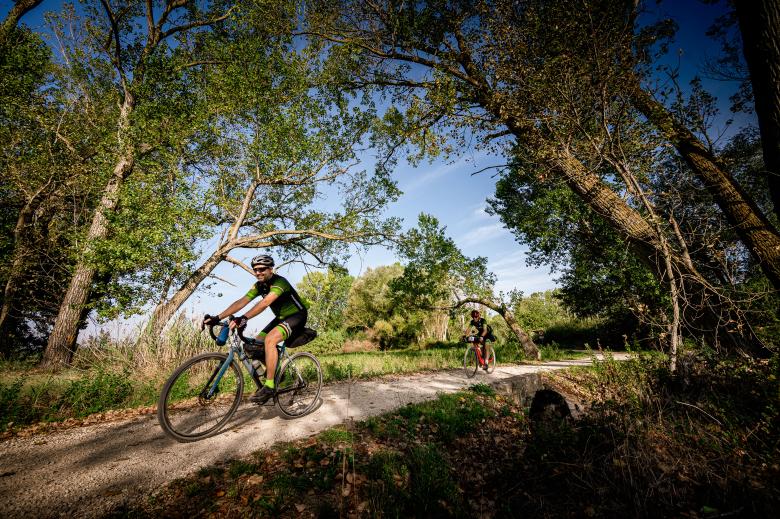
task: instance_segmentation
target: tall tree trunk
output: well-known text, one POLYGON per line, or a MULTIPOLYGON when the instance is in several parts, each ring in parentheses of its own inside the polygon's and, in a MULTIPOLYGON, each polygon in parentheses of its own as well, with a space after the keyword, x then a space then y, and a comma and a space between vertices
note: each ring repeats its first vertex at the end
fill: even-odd
POLYGON ((764 161, 767 172, 768 185, 778 222, 780 222, 780 4, 775 0, 734 1, 734 3, 743 43, 743 51, 750 75, 756 111, 761 137, 764 161))
POLYGON ((4 37, 17 25, 20 18, 40 4, 43 0, 16 0, 14 6, 10 11, 0 27, 0 37, 4 37))
MULTIPOLYGON (((651 225, 636 211, 628 205, 594 173, 590 171, 567 150, 562 148, 551 154, 550 167, 564 178, 569 186, 593 210, 608 221, 617 232, 631 244, 638 256, 651 270, 662 284, 667 284, 664 268, 659 266, 657 258, 664 258, 663 246, 651 225)), ((730 348, 764 357, 769 352, 748 327, 743 327, 741 319, 737 317, 740 313, 731 301, 724 297, 697 271, 683 258, 670 251, 670 258, 673 263, 673 268, 686 283, 685 291, 690 299, 686 321, 694 324, 712 340, 718 343, 725 338, 730 348)))
POLYGON ((757 262, 776 290, 780 290, 780 234, 771 224, 755 203, 730 175, 722 169, 715 158, 695 136, 688 129, 678 122, 666 108, 643 89, 636 87, 632 96, 633 102, 637 109, 647 117, 675 147, 692 171, 700 178, 728 221, 742 241, 748 248, 757 262))
MULTIPOLYGON (((78 262, 55 321, 54 327, 49 337, 41 364, 43 368, 56 369, 70 363, 74 352, 70 346, 76 343, 80 316, 89 298, 96 269, 82 257, 78 262)), ((108 234, 109 229, 107 215, 116 209, 123 181, 132 169, 134 164, 134 158, 131 154, 124 157, 116 166, 113 174, 103 193, 85 240, 86 247, 98 240, 104 239, 108 234)))
MULTIPOLYGON (((78 260, 66 294, 61 304, 41 362, 41 367, 49 369, 57 369, 71 362, 79 329, 79 317, 87 304, 95 275, 96 269, 83 257, 78 260)), ((94 213, 90 228, 85 238, 85 251, 94 242, 106 238, 109 232, 108 215, 114 211, 118 204, 122 185, 127 177, 132 173, 135 163, 135 151, 129 136, 130 117, 136 103, 131 93, 126 92, 125 100, 120 110, 118 125, 119 142, 122 153, 104 190, 100 201, 94 213)))

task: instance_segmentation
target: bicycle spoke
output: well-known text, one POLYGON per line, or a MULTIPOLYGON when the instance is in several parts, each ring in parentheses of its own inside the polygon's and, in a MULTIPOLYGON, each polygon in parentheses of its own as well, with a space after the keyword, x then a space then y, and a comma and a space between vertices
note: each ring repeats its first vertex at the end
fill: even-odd
POLYGON ((317 403, 322 383, 322 374, 319 363, 313 355, 304 352, 293 355, 284 366, 277 382, 277 392, 276 399, 281 411, 288 416, 301 416, 311 411, 317 403))
POLYGON ((471 346, 466 349, 464 356, 463 367, 467 377, 469 378, 473 377, 476 373, 479 367, 479 362, 476 351, 475 347, 471 346))
POLYGON ((221 378, 217 381, 219 371, 226 359, 226 354, 213 353, 201 355, 191 359, 177 370, 165 385, 158 406, 158 417, 163 428, 168 434, 180 441, 191 441, 209 436, 215 433, 223 426, 238 407, 243 387, 243 380, 239 370, 234 363, 224 372, 221 378))

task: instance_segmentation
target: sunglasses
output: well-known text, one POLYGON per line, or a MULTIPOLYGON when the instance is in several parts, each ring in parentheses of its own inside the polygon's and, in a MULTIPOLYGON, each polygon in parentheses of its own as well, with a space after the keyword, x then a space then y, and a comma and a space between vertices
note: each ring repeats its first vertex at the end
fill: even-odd
POLYGON ((269 267, 262 267, 260 268, 255 268, 253 269, 255 273, 262 273, 272 269, 269 267))

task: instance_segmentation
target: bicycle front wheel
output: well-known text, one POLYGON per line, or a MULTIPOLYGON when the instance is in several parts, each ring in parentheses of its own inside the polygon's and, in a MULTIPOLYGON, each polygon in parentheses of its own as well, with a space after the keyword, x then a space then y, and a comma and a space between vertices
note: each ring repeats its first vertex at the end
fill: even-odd
POLYGON ((463 367, 467 377, 472 378, 476 373, 479 367, 479 362, 475 348, 471 346, 467 348, 464 356, 463 367))
POLYGON ((487 367, 486 372, 489 374, 494 372, 496 365, 496 356, 494 348, 491 346, 487 346, 488 351, 486 361, 487 367))
POLYGON ((189 442, 199 440, 216 434, 226 423, 235 412, 240 404, 243 390, 243 380, 239 366, 233 361, 219 378, 219 373, 228 358, 226 353, 207 353, 193 357, 180 366, 164 384, 158 403, 158 420, 162 428, 168 435, 181 442, 189 442))
POLYGON ((322 385, 322 371, 319 363, 315 356, 307 352, 301 352, 291 356, 280 371, 275 383, 276 387, 275 400, 282 413, 289 417, 298 417, 307 414, 313 410, 318 400, 322 385))

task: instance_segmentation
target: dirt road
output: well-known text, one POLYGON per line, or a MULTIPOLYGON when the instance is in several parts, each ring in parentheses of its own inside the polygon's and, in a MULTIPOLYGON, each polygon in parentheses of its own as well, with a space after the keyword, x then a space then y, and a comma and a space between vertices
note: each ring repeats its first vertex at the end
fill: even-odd
POLYGON ((359 420, 384 413, 409 403, 433 399, 439 394, 458 391, 475 383, 493 383, 520 375, 588 364, 589 360, 551 362, 535 365, 499 366, 491 376, 480 372, 470 380, 459 370, 329 385, 323 388, 320 405, 312 414, 293 420, 283 418, 275 407, 259 407, 248 403, 241 406, 225 430, 216 436, 199 442, 180 444, 165 436, 157 423, 155 415, 145 415, 126 420, 74 428, 30 437, 16 437, 0 443, 0 517, 93 517, 102 515, 119 505, 144 498, 170 481, 222 460, 244 456, 282 441, 289 441, 309 436, 350 419, 359 420))

